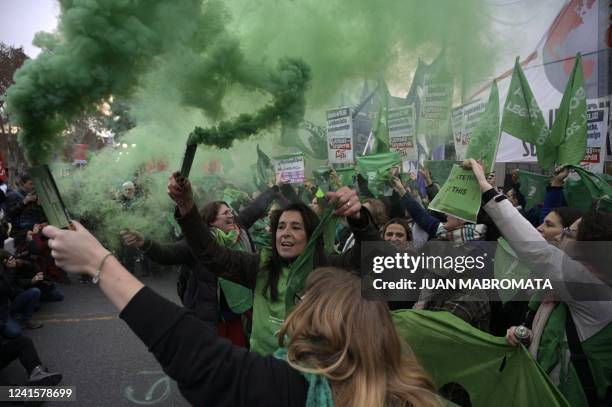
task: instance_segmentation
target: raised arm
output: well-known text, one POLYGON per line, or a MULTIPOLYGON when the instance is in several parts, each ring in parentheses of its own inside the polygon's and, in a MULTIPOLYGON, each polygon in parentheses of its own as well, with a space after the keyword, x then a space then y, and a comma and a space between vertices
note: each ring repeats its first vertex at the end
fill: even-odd
POLYGON ((188 180, 175 173, 170 178, 168 186, 168 193, 177 204, 175 215, 188 245, 195 258, 208 268, 215 275, 235 282, 250 288, 254 288, 259 267, 259 255, 227 248, 218 244, 210 232, 209 228, 203 221, 199 214, 191 193, 191 186, 188 180))
POLYGON ((208 405, 247 406, 260 405, 273 406, 298 405, 306 399, 307 385, 305 379, 285 362, 270 356, 264 357, 232 345, 230 341, 218 337, 215 331, 191 314, 145 287, 137 293, 124 309, 120 316, 151 351, 168 375, 177 382, 184 397, 193 405, 208 405))
POLYGON ((239 223, 247 229, 250 229, 255 222, 266 214, 266 210, 273 200, 277 198, 280 192, 279 186, 274 185, 263 192, 252 202, 237 215, 239 223))
POLYGON ((555 208, 566 206, 566 204, 563 192, 564 181, 569 173, 567 169, 559 171, 551 178, 549 187, 547 185, 543 206, 541 213, 540 223, 542 223, 547 215, 555 208))
POLYGON ((432 215, 412 197, 410 193, 405 190, 399 178, 394 178, 392 183, 394 188, 401 197, 401 202, 403 206, 410 214, 415 223, 419 225, 422 229, 426 231, 430 238, 435 237, 438 228, 441 222, 432 215))
POLYGON ((182 393, 194 405, 221 405, 244 406, 258 405, 279 406, 303 406, 306 399, 307 383, 298 372, 290 368, 285 362, 269 357, 263 357, 233 346, 229 341, 219 338, 212 329, 177 305, 161 297, 146 287, 132 275, 78 222, 74 222, 75 230, 63 230, 48 225, 43 232, 50 238, 49 245, 58 265, 70 273, 84 272, 92 276, 99 276, 100 288, 121 313, 121 317, 154 355, 166 373, 178 383, 182 393))

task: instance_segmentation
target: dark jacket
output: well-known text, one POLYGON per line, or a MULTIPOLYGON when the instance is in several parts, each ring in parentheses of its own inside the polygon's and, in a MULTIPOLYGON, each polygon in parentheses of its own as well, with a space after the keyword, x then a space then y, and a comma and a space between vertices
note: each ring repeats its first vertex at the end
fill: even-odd
POLYGON ((0 266, 0 324, 5 323, 9 317, 10 303, 17 295, 23 291, 23 290, 18 287, 15 280, 14 273, 10 270, 5 269, 4 266, 0 266))
POLYGON ((263 357, 253 352, 232 345, 230 341, 218 337, 216 331, 177 305, 161 297, 145 286, 131 300, 119 315, 143 342, 161 365, 165 373, 177 382, 182 395, 194 406, 262 406, 273 407, 280 406, 306 406, 308 385, 304 377, 285 362, 270 356, 263 357))
POLYGON ((26 195, 25 191, 19 190, 10 192, 6 197, 5 205, 7 217, 15 229, 31 229, 34 224, 47 222, 46 217, 42 208, 36 201, 26 204, 22 203, 26 195))
MULTIPOLYGON (((207 268, 217 276, 230 280, 249 288, 254 289, 260 268, 260 256, 256 253, 250 253, 233 250, 219 245, 213 238, 209 230, 194 207, 188 214, 181 218, 176 210, 177 221, 181 227, 186 240, 191 250, 201 263, 205 264, 207 268)), ((315 267, 330 266, 338 267, 350 271, 359 271, 361 267, 361 242, 368 241, 381 241, 381 237, 367 209, 362 208, 360 220, 347 219, 357 241, 353 248, 344 254, 333 254, 325 258, 322 264, 315 264, 315 267)))
MULTIPOLYGON (((183 280, 184 288, 180 296, 184 306, 192 310, 198 318, 215 326, 218 322, 221 314, 219 292, 217 278, 206 266, 196 260, 184 238, 175 243, 165 244, 147 240, 143 247, 147 249, 143 251, 147 257, 160 264, 167 265, 182 265, 181 276, 183 280)), ((248 230, 258 219, 264 215, 268 206, 278 195, 279 189, 272 187, 263 193, 246 208, 239 213, 235 220, 242 232, 247 234, 248 240, 247 248, 252 252, 256 251, 248 230)), ((197 218, 201 219, 198 213, 197 218)))

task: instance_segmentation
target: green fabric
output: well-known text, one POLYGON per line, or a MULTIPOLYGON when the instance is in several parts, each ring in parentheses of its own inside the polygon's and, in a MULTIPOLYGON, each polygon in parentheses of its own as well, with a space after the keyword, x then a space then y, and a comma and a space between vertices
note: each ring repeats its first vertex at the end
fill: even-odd
POLYGON ((584 157, 587 144, 586 94, 584 86, 583 72, 580 53, 576 56, 575 64, 565 89, 562 100, 548 139, 545 145, 551 149, 556 148, 556 155, 555 160, 558 165, 578 165, 584 157))
POLYGON ((330 180, 331 168, 327 166, 322 166, 314 169, 313 174, 314 182, 317 187, 324 192, 330 191, 330 180))
POLYGON ((230 188, 225 188, 223 191, 223 196, 222 201, 227 202, 231 206, 237 210, 242 202, 248 202, 249 198, 245 192, 230 188))
POLYGON ((266 188, 268 183, 273 181, 275 178, 271 160, 260 148, 257 144, 257 161, 256 165, 257 173, 256 171, 257 179, 257 186, 261 188, 266 188))
POLYGON ((253 243, 255 244, 258 250, 265 247, 270 248, 272 247, 272 237, 270 232, 266 230, 269 225, 269 217, 262 218, 264 219, 259 219, 253 224, 249 230, 253 243))
POLYGON ((605 390, 612 385, 612 322, 596 334, 589 338, 581 344, 585 353, 588 357, 595 384, 598 390, 598 395, 601 400, 605 395, 605 390))
POLYGON ((343 186, 351 186, 351 188, 354 184, 355 168, 353 167, 344 167, 342 168, 336 168, 336 174, 337 174, 342 185, 343 186))
POLYGON ((487 105, 474 130, 470 139, 466 154, 466 158, 471 158, 483 161, 483 167, 486 173, 492 172, 495 164, 497 150, 500 138, 499 123, 499 100, 498 87, 494 79, 491 89, 487 105))
POLYGON ((446 144, 452 140, 451 117, 454 86, 454 82, 453 75, 450 71, 447 61, 446 49, 443 48, 440 53, 432 63, 426 69, 423 80, 422 94, 419 98, 420 104, 419 108, 420 112, 417 125, 418 129, 417 134, 425 134, 426 148, 428 152, 428 158, 431 158, 433 152, 438 146, 446 144))
POLYGON ((546 169, 550 168, 554 159, 555 151, 550 152, 543 146, 550 133, 543 115, 535 99, 517 58, 515 64, 509 89, 503 112, 501 124, 501 131, 505 132, 515 137, 535 145, 539 164, 542 168, 546 169))
POLYGON ((368 188, 376 197, 384 195, 385 186, 390 180, 390 173, 391 168, 401 163, 401 156, 399 152, 389 152, 387 153, 370 155, 357 157, 357 165, 359 170, 362 175, 368 182, 368 188))
POLYGON ((375 140, 374 148, 372 150, 373 154, 389 153, 389 144, 388 111, 388 105, 389 93, 385 82, 381 79, 378 84, 379 108, 377 119, 373 133, 375 140))
POLYGON ((579 166, 571 165, 566 168, 573 170, 580 176, 579 180, 568 179, 565 183, 564 188, 564 194, 568 205, 586 211, 591 208, 593 201, 599 200, 599 210, 612 211, 612 186, 609 185, 606 178, 601 174, 595 174, 579 166))
MULTIPOLYGON (((286 316, 285 304, 282 300, 274 302, 265 297, 263 292, 268 274, 259 272, 254 293, 253 320, 252 331, 250 339, 250 350, 265 356, 272 354, 278 347, 278 340, 276 335, 282 325, 286 316)), ((287 288, 287 284, 289 273, 289 268, 283 268, 278 281, 278 289, 279 297, 283 298, 287 288)), ((270 249, 263 249, 260 253, 260 264, 265 265, 270 255, 270 249)))
MULTIPOLYGON (((218 278, 219 285, 224 294, 229 307, 235 314, 242 314, 253 307, 253 294, 250 289, 234 282, 222 278, 218 278)), ((211 228, 215 236, 217 243, 234 250, 247 251, 238 235, 238 231, 234 230, 227 233, 218 228, 211 228)))
POLYGON ((438 389, 447 383, 458 383, 466 389, 474 407, 511 407, 570 406, 557 388, 551 383, 546 374, 537 364, 523 346, 513 347, 507 344, 504 338, 492 336, 473 327, 448 312, 401 310, 392 312, 394 322, 399 335, 410 345, 419 361, 432 377, 438 389))
MULTIPOLYGON (((565 324, 568 310, 567 305, 563 303, 558 303, 548 319, 538 348, 537 361, 546 372, 551 372, 556 366, 560 364, 559 382, 558 387, 573 407, 588 407, 588 402, 577 373, 569 358, 569 346, 567 341, 565 324)), ((612 324, 608 324, 605 328, 581 343, 582 349, 588 360, 589 364, 598 393, 599 398, 603 400, 607 387, 612 385, 612 324)))
POLYGON ((334 205, 329 205, 321 215, 319 223, 310 237, 306 246, 303 251, 291 265, 288 277, 287 288, 285 294, 285 306, 287 315, 295 304, 295 295, 303 293, 307 277, 314 268, 314 257, 316 245, 319 239, 329 236, 329 231, 332 225, 335 233, 335 224, 337 216, 333 214, 334 209, 334 205))
POLYGON ((472 170, 467 170, 458 165, 454 165, 448 179, 435 197, 428 206, 429 209, 448 214, 475 224, 481 203, 481 190, 472 170))
MULTIPOLYGON (((306 407, 334 407, 333 394, 328 380, 325 376, 311 373, 301 372, 308 383, 308 389, 307 394, 306 407)), ((288 352, 286 348, 279 348, 273 355, 278 359, 287 361, 287 354, 288 352)))
POLYGON ((444 160, 425 160, 424 165, 429 171, 433 182, 442 185, 446 182, 450 173, 452 169, 455 164, 460 164, 460 161, 444 160))
POLYGON ((520 185, 520 189, 526 200, 525 209, 527 211, 543 202, 546 194, 546 188, 549 183, 549 177, 544 175, 537 174, 525 171, 519 170, 518 173, 520 185))
MULTIPOLYGON (((528 278, 530 275, 530 270, 526 265, 517 258, 516 254, 509 245, 505 239, 500 237, 497 242, 498 242, 495 255, 494 266, 494 275, 497 280, 505 279, 520 280, 528 278)), ((498 293, 503 304, 511 300, 520 289, 510 290, 499 290, 498 293)))
POLYGON ((584 212, 588 211, 592 205, 593 198, 590 193, 586 185, 582 179, 567 179, 563 187, 564 196, 568 206, 578 209, 584 212))

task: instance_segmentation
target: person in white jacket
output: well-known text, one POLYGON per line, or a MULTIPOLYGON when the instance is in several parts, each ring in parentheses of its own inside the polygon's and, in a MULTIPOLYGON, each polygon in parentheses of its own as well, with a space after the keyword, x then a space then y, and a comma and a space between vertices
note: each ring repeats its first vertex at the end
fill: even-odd
MULTIPOLYGON (((597 211, 586 214, 563 231, 558 246, 549 243, 513 206, 505 197, 497 192, 487 181, 482 167, 471 158, 465 166, 471 166, 483 192, 483 208, 488 213, 519 258, 529 264, 530 268, 537 277, 549 278, 555 295, 540 302, 534 321, 530 351, 573 406, 592 405, 610 399, 612 384, 612 289, 609 276, 610 265, 604 268, 570 258, 566 252, 571 253, 574 246, 584 241, 595 241, 599 244, 609 244, 612 239, 612 214, 597 211), (582 351, 588 361, 592 387, 585 388, 584 383, 588 381, 583 369, 577 369, 568 344, 567 318, 572 318, 582 351), (582 297, 586 286, 593 298, 575 299, 577 291, 571 288, 577 284, 582 287, 582 297)), ((516 327, 508 329, 507 338, 510 343, 519 345, 513 333, 516 327)))

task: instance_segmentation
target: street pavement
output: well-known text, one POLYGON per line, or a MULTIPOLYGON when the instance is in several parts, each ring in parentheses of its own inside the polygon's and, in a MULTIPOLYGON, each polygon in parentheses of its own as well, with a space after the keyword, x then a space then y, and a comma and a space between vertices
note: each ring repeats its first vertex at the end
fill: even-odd
MULTIPOLYGON (((73 402, 45 402, 44 406, 83 407, 163 406, 180 407, 189 405, 181 396, 175 383, 164 374, 159 364, 145 346, 118 316, 118 312, 104 296, 96 285, 79 283, 78 278, 72 277, 73 284, 61 286, 65 292, 65 301, 57 303, 42 303, 41 310, 36 313, 33 319, 42 321, 44 325, 41 329, 23 331, 33 340, 44 364, 51 370, 63 373, 63 379, 60 385, 76 387, 77 400, 73 402)), ((147 277, 140 279, 160 294, 177 303, 176 282, 177 273, 171 269, 165 269, 154 277, 147 277)), ((0 371, 0 383, 24 384, 27 378, 24 370, 17 361, 0 371)))

